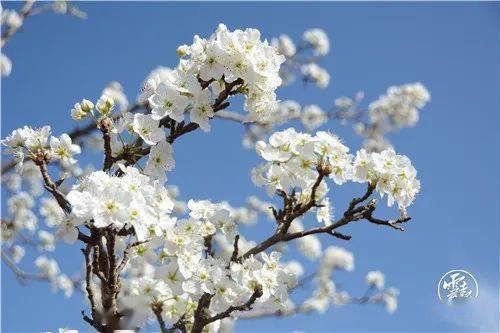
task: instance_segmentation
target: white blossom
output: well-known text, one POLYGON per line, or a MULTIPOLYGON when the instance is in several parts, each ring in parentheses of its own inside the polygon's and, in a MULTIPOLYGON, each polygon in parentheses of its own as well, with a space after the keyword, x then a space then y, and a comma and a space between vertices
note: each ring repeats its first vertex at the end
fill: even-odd
POLYGON ((0 56, 0 73, 2 77, 4 77, 9 76, 12 70, 12 63, 11 61, 6 55, 2 53, 0 56))
POLYGON ((149 176, 158 178, 162 181, 165 180, 165 171, 170 171, 174 169, 175 163, 173 156, 173 151, 172 147, 168 142, 164 141, 159 141, 156 145, 152 146, 149 154, 147 163, 144 169, 144 173, 149 176))
POLYGON ((18 29, 22 26, 23 22, 23 18, 14 10, 10 10, 6 9, 8 10, 3 10, 1 14, 2 15, 1 19, 2 23, 4 23, 8 25, 10 29, 18 29))
POLYGON ((312 29, 305 31, 303 35, 303 39, 309 43, 313 48, 316 55, 322 56, 328 54, 330 49, 330 45, 328 37, 325 31, 321 29, 312 29))
POLYGON ((58 138, 52 136, 50 139, 50 144, 52 156, 56 158, 69 163, 72 164, 76 163, 76 159, 73 158, 73 155, 81 153, 81 149, 79 145, 73 144, 71 139, 68 134, 64 133, 58 138))
POLYGON ((328 120, 327 114, 317 105, 313 104, 314 105, 308 105, 303 108, 303 112, 301 114, 301 121, 305 128, 309 131, 311 131, 325 124, 328 120))
POLYGON ((86 118, 92 111, 94 107, 94 104, 90 101, 86 99, 84 99, 80 102, 75 104, 73 108, 72 110, 71 108, 71 117, 75 120, 80 120, 86 118))
POLYGON ((154 145, 159 142, 165 139, 165 134, 163 130, 159 126, 159 121, 152 118, 152 116, 138 113, 134 115, 133 124, 133 128, 134 132, 138 134, 146 143, 150 145, 154 145))
POLYGON ((180 93, 177 88, 167 81, 168 82, 160 82, 156 88, 154 93, 148 100, 152 108, 152 115, 153 119, 158 120, 167 116, 179 122, 184 119, 183 114, 189 102, 188 98, 180 93))
POLYGON ((173 207, 173 203, 166 194, 166 190, 146 176, 139 173, 137 169, 129 167, 124 169, 125 175, 121 177, 114 177, 100 171, 94 172, 86 178, 69 193, 67 197, 73 208, 72 212, 77 220, 83 221, 92 220, 92 224, 96 227, 101 228, 112 224, 119 228, 128 225, 133 226, 140 240, 147 238, 148 228, 154 228, 156 223, 160 222, 159 218, 166 217, 173 207), (158 206, 162 201, 163 205, 158 206))
POLYGON ((330 79, 330 75, 326 70, 315 63, 302 64, 301 71, 304 77, 309 80, 314 82, 318 87, 324 89, 329 85, 330 79))
POLYGON ((378 289, 382 289, 384 286, 385 282, 385 278, 384 274, 380 271, 371 271, 367 273, 366 280, 367 284, 375 286, 378 289))

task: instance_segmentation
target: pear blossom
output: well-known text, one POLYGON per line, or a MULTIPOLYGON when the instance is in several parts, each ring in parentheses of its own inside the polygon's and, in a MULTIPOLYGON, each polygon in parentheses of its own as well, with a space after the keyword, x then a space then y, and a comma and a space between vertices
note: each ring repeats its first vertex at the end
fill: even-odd
POLYGON ((154 119, 151 115, 139 114, 135 114, 132 125, 134 132, 138 134, 146 143, 150 145, 154 145, 159 142, 165 139, 165 134, 163 130, 159 127, 159 121, 154 119))
POLYGON ((375 286, 378 289, 382 289, 384 286, 385 282, 385 278, 384 274, 380 271, 369 271, 366 276, 366 280, 367 284, 375 286))
POLYGON ((162 217, 171 212, 173 204, 164 192, 164 188, 156 184, 148 177, 139 173, 137 169, 128 167, 123 170, 126 174, 122 177, 113 177, 99 171, 91 174, 76 186, 72 190, 67 196, 68 200, 72 206, 75 219, 80 222, 92 223, 95 227, 100 228, 112 225, 121 228, 126 225, 133 226, 141 241, 147 237, 148 228, 154 227, 158 220, 155 216, 162 217), (165 201, 166 205, 157 206, 160 201, 165 201))
POLYGON ((214 115, 213 109, 211 103, 211 94, 209 90, 204 90, 199 93, 196 99, 194 104, 190 110, 190 118, 191 122, 197 123, 203 131, 208 132, 211 128, 209 121, 214 115))
POLYGON ((287 58, 293 57, 296 53, 297 50, 295 45, 293 41, 289 36, 285 34, 281 34, 278 39, 273 39, 272 44, 276 47, 277 47, 281 54, 282 54, 287 58))
POLYGON ((9 76, 12 70, 12 63, 11 61, 5 54, 1 53, 0 56, 0 75, 3 77, 9 76))
MULTIPOLYGON (((174 69, 160 67, 152 71, 144 82, 138 101, 147 114, 126 111, 128 101, 119 82, 112 82, 103 91, 95 106, 87 98, 75 104, 71 112, 72 119, 80 120, 90 116, 98 123, 107 118, 111 125, 109 135, 93 141, 103 148, 103 142, 110 143, 115 170, 96 171, 79 166, 74 156, 82 151, 67 134, 50 136, 50 126, 34 129, 27 126, 13 131, 2 143, 24 169, 22 178, 17 174, 4 182, 9 190, 16 192, 6 202, 9 225, 2 225, 2 238, 6 252, 17 264, 26 252, 16 237, 26 234, 38 238, 38 251, 54 251, 57 239, 72 245, 79 240, 88 241, 86 271, 92 266, 83 286, 93 290, 96 303, 103 303, 109 293, 105 285, 110 273, 99 276, 102 262, 92 262, 101 255, 105 256, 104 265, 112 270, 111 261, 115 264, 116 311, 128 318, 126 324, 137 329, 148 324, 150 319, 156 317, 168 327, 185 324, 189 331, 200 308, 206 320, 229 310, 231 317, 205 325, 204 332, 219 332, 232 325, 241 312, 232 309, 285 315, 294 312, 326 311, 330 305, 342 305, 356 300, 331 279, 333 270, 354 270, 354 255, 342 247, 323 245, 318 233, 324 226, 314 224, 307 235, 290 242, 306 260, 319 264, 313 280, 315 289, 312 295, 296 306, 289 297, 289 290, 309 277, 300 261, 283 261, 282 254, 288 247, 283 240, 287 235, 310 230, 306 215, 309 211, 321 225, 328 226, 332 224, 337 196, 329 197, 329 192, 348 182, 369 183, 369 188, 388 198, 388 205, 396 203, 403 216, 421 187, 410 159, 389 148, 375 153, 362 149, 353 154, 340 138, 330 132, 303 133, 291 128, 273 132, 275 126, 296 119, 310 132, 328 122, 329 115, 315 104, 302 107, 291 99, 279 103, 276 91, 283 83, 285 69, 291 66, 321 87, 326 87, 330 79, 328 72, 316 64, 316 58, 329 52, 330 45, 326 33, 319 28, 304 32, 304 42, 298 48, 289 36, 283 34, 269 44, 256 29, 231 31, 222 23, 208 39, 195 35, 192 44, 178 46, 179 63, 174 69), (284 198, 284 208, 251 196, 244 207, 236 207, 226 202, 192 199, 183 201, 176 186, 165 186, 166 173, 175 167, 172 145, 167 140, 164 126, 172 132, 185 126, 184 113, 189 113, 191 123, 208 132, 215 113, 227 105, 226 99, 241 94, 249 140, 262 162, 252 170, 251 181, 265 189, 271 198, 277 193, 284 198), (246 239, 240 233, 238 226, 255 224, 259 213, 277 223, 276 235, 268 239, 279 241, 271 246, 246 239), (41 163, 56 159, 61 173, 55 187, 40 176, 41 163), (39 214, 51 230, 37 230, 38 218, 34 210, 37 203, 39 214), (54 198, 40 197, 44 182, 54 198), (300 61, 302 52, 313 52, 312 60, 300 61), (70 209, 60 209, 60 195, 68 202, 70 209), (63 181, 69 174, 78 178, 75 182, 63 181), (286 223, 284 238, 279 232, 286 223), (121 112, 114 114, 115 104, 121 112), (298 214, 289 219, 290 212, 298 214), (285 223, 278 219, 285 215, 285 223)), ((387 94, 369 106, 370 120, 384 129, 409 126, 418 120, 418 111, 431 97, 421 83, 388 88, 387 94)), ((41 277, 49 281, 54 291, 60 291, 69 298, 79 284, 60 270, 57 261, 40 255, 35 261, 41 277)), ((390 313, 396 310, 398 291, 391 288, 384 290, 385 277, 381 271, 371 271, 365 276, 371 292, 378 292, 368 301, 382 303, 390 313)), ((341 98, 335 100, 335 106, 343 110, 353 109, 359 99, 341 98)), ((370 135, 376 145, 383 143, 383 136, 370 135)), ((365 136, 371 129, 367 125, 357 130, 365 136)), ((351 216, 347 210, 340 221, 347 221, 351 216)), ((96 304, 97 312, 104 310, 104 304, 96 304)), ((330 230, 331 235, 341 237, 330 230)))
POLYGON ((11 250, 12 254, 12 261, 13 259, 14 263, 18 263, 21 261, 25 254, 25 250, 22 246, 16 245, 14 245, 11 250))
POLYGON ((323 263, 328 266, 337 268, 338 269, 342 269, 348 271, 352 271, 354 268, 354 258, 352 253, 348 251, 343 248, 334 246, 329 246, 325 251, 323 259, 323 263))
POLYGON ((54 157, 70 163, 71 164, 76 163, 76 159, 73 158, 73 155, 81 153, 81 149, 79 145, 73 144, 71 139, 68 134, 64 133, 58 138, 52 136, 50 139, 50 145, 53 158, 54 157))
POLYGON ((3 10, 1 14, 1 21, 9 26, 9 28, 14 29, 18 29, 22 26, 23 22, 23 18, 19 15, 17 11, 13 10, 3 10))
POLYGON ((122 85, 118 82, 114 81, 110 83, 109 83, 102 92, 101 96, 106 96, 110 98, 114 101, 114 104, 118 105, 121 111, 123 111, 127 108, 129 103, 127 97, 124 92, 122 85))
POLYGON ((318 87, 324 89, 329 85, 330 79, 330 75, 326 70, 315 63, 310 63, 302 65, 301 70, 302 74, 306 79, 311 81, 315 83, 318 87))
POLYGON ((314 105, 309 105, 304 107, 300 117, 302 123, 307 130, 311 131, 325 124, 328 120, 327 114, 318 106, 313 104, 314 105))
POLYGON ((43 255, 38 257, 35 261, 35 265, 39 268, 42 273, 46 275, 50 278, 55 278, 59 272, 59 267, 57 263, 54 259, 48 259, 45 255, 44 257, 43 255))
POLYGON ((358 182, 370 182, 376 185, 376 189, 381 196, 388 195, 388 205, 391 206, 396 202, 400 208, 406 208, 413 202, 420 189, 420 181, 416 178, 417 172, 408 157, 401 155, 397 155, 391 148, 378 153, 368 153, 364 150, 360 150, 354 160, 354 180, 358 182))
POLYGON ((113 108, 114 110, 115 101, 113 97, 106 95, 102 95, 99 99, 96 104, 96 109, 99 113, 103 115, 107 115, 112 112, 113 108))
POLYGON ((44 230, 39 230, 38 235, 40 242, 39 248, 46 251, 54 251, 55 249, 55 240, 54 235, 44 230))
POLYGON ((173 157, 173 151, 172 147, 168 142, 164 141, 160 141, 155 145, 151 147, 151 149, 146 166, 144 169, 144 173, 152 177, 155 177, 161 180, 165 180, 165 171, 172 171, 175 165, 175 161, 173 157))
POLYGON ((90 101, 86 99, 84 99, 80 102, 75 104, 73 109, 71 109, 71 117, 75 120, 80 120, 88 116, 92 111, 94 107, 94 104, 90 101))
POLYGON ((312 29, 305 31, 303 35, 303 39, 309 43, 313 48, 316 55, 324 56, 328 53, 330 49, 330 45, 328 37, 325 31, 321 29, 312 29))
POLYGON ((167 82, 161 82, 156 88, 154 93, 148 100, 152 108, 152 115, 153 119, 158 120, 166 116, 167 116, 179 122, 183 120, 183 114, 189 102, 188 98, 180 94, 180 92, 171 84, 167 82))

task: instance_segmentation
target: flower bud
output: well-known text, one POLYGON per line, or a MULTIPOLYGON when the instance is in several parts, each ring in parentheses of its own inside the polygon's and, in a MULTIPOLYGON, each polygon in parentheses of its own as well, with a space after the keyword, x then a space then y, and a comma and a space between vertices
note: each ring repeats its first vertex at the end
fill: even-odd
POLYGON ((87 114, 91 112, 94 107, 94 104, 90 101, 86 99, 83 99, 80 104, 81 106, 81 110, 87 114))
POLYGON ((91 112, 94 107, 94 105, 91 101, 84 99, 79 103, 75 104, 73 109, 71 109, 71 117, 75 120, 80 120, 86 118, 90 112, 91 112))
POLYGON ((111 97, 104 95, 98 100, 96 107, 97 111, 102 114, 105 115, 109 114, 112 110, 114 106, 114 101, 111 97))

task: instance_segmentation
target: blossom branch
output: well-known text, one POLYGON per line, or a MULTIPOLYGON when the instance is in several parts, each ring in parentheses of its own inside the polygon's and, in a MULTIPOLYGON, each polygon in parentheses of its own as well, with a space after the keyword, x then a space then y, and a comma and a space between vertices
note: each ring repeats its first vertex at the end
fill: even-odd
POLYGON ((262 296, 263 292, 261 287, 257 287, 254 291, 251 296, 247 302, 241 305, 237 306, 231 306, 225 311, 209 318, 205 321, 205 325, 207 325, 218 320, 220 320, 229 317, 233 312, 240 311, 246 311, 250 310, 257 299, 262 296))
MULTIPOLYGON (((213 105, 212 104, 213 112, 215 113, 228 107, 230 102, 225 102, 228 97, 237 93, 237 90, 233 90, 236 86, 244 84, 243 80, 240 78, 230 83, 225 82, 225 89, 220 92, 213 105)), ((185 125, 183 121, 176 126, 175 127, 175 121, 170 126, 171 132, 167 140, 169 143, 173 143, 176 139, 182 135, 193 131, 199 128, 199 124, 192 122, 186 125, 185 125)), ((165 127, 169 126, 168 121, 172 120, 169 117, 165 117, 159 124, 165 127)), ((202 81, 202 88, 205 89, 210 83, 202 81)))
POLYGON ((120 274, 126 266, 130 258, 130 251, 135 247, 145 243, 149 241, 150 240, 145 240, 143 241, 138 241, 127 245, 125 250, 124 251, 123 257, 120 263, 117 268, 117 274, 120 274))
MULTIPOLYGON (((72 131, 68 133, 69 137, 74 141, 81 138, 85 137, 91 134, 98 129, 94 121, 82 127, 77 127, 72 131)), ((4 174, 14 169, 14 168, 18 162, 14 159, 3 164, 1 170, 1 174, 4 174)), ((129 112, 134 113, 146 107, 145 103, 136 102, 128 108, 123 112, 129 112)), ((120 116, 116 116, 112 118, 115 122, 120 116)))
POLYGON ((51 193, 56 200, 59 205, 63 210, 64 212, 69 213, 71 209, 70 205, 64 194, 58 190, 58 185, 52 181, 47 169, 47 163, 48 159, 46 155, 42 153, 35 155, 33 160, 39 168, 45 184, 45 188, 51 193))
POLYGON ((239 258, 240 261, 248 258, 253 255, 255 255, 280 242, 286 241, 287 233, 292 222, 297 218, 301 216, 313 207, 317 206, 316 199, 316 192, 324 177, 329 174, 329 170, 317 167, 318 175, 315 182, 312 187, 309 201, 304 204, 301 203, 295 204, 294 194, 290 199, 285 193, 280 193, 284 200, 284 208, 278 212, 274 210, 274 215, 278 224, 278 226, 274 234, 255 247, 249 250, 239 258))
POLYGON ((314 198, 316 190, 325 174, 318 168, 319 175, 311 191, 311 198, 306 205, 299 204, 290 210, 287 208, 291 199, 284 193, 284 206, 286 207, 275 214, 278 225, 283 225, 282 229, 278 228, 274 234, 256 246, 245 253, 239 260, 243 260, 259 253, 278 243, 292 240, 315 234, 325 233, 340 239, 346 240, 350 240, 351 236, 340 233, 334 230, 353 221, 357 221, 365 219, 371 223, 388 226, 399 231, 405 230, 397 224, 409 221, 412 217, 406 216, 391 220, 384 220, 373 217, 373 213, 376 207, 376 201, 372 200, 367 205, 361 206, 356 206, 369 198, 373 192, 375 185, 369 184, 365 193, 362 197, 354 198, 350 203, 342 218, 334 223, 324 227, 319 227, 292 233, 287 233, 290 226, 294 219, 301 216, 316 205, 314 198))

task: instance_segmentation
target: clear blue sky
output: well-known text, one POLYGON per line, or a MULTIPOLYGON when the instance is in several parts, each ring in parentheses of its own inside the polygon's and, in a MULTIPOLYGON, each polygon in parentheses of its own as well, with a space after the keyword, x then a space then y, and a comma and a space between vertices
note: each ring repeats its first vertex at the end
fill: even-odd
MULTIPOLYGON (((175 66, 175 47, 191 41, 194 34, 208 36, 221 21, 231 28, 256 27, 269 39, 284 32, 297 40, 305 29, 317 27, 325 29, 331 37, 333 51, 322 63, 332 74, 331 86, 324 91, 311 86, 305 90, 298 84, 278 91, 279 99, 293 98, 302 103, 316 103, 326 108, 340 95, 352 95, 360 89, 364 90, 368 101, 374 99, 390 85, 421 81, 429 88, 433 101, 422 111, 419 125, 391 137, 398 151, 411 157, 422 182, 422 192, 410 210, 413 220, 404 233, 365 224, 350 226, 344 231, 352 235, 352 240, 324 239, 332 244, 344 246, 356 255, 355 273, 339 273, 335 279, 354 295, 364 293, 364 275, 368 270, 379 269, 387 274, 387 283, 401 289, 399 310, 391 316, 378 306, 350 306, 330 309, 326 314, 254 321, 240 321, 238 331, 459 331, 498 330, 499 163, 498 118, 499 104, 499 5, 490 3, 119 3, 80 3, 88 15, 87 21, 49 14, 30 19, 3 51, 13 60, 13 72, 2 84, 2 136, 25 123, 36 126, 51 123, 56 134, 74 127, 69 113, 72 104, 84 97, 96 99, 105 85, 112 80, 120 81, 131 99, 137 95, 142 81, 150 70, 159 65, 175 66), (436 285, 442 275, 452 269, 464 269, 473 273, 479 282, 480 298, 470 305, 446 307, 437 300, 436 285)), ((169 181, 180 186, 183 198, 228 199, 232 205, 243 204, 246 197, 255 193, 266 199, 265 193, 252 185, 248 171, 259 161, 253 151, 244 150, 240 144, 243 129, 236 124, 215 120, 212 132, 206 135, 200 131, 184 137, 175 146, 177 166, 169 181)), ((85 304, 79 296, 67 300, 60 294, 52 295, 49 286, 36 283, 21 287, 10 271, 2 269, 2 331, 43 331, 65 326, 88 330, 79 315, 85 304)), ((80 266, 81 258, 78 247, 63 247, 64 252, 57 255, 66 271, 73 272, 80 266)), ((360 142, 348 127, 332 122, 323 127, 337 133, 353 148, 359 148, 360 142)), ((341 211, 349 197, 363 188, 353 186, 335 192, 337 211, 341 211)), ((262 222, 248 235, 258 240, 271 231, 269 224, 262 222)), ((6 8, 19 4, 5 3, 6 8)))

